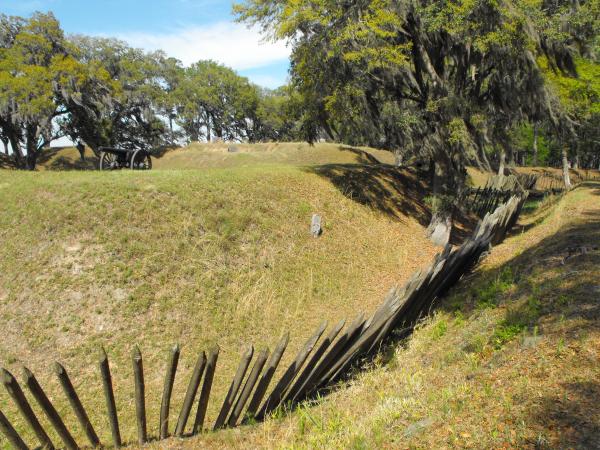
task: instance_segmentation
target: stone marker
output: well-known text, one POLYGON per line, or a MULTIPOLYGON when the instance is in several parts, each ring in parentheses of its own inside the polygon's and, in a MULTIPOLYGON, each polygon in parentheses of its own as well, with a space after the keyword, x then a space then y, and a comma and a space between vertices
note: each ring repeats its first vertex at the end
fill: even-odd
POLYGON ((311 229, 311 233, 315 238, 321 236, 323 232, 321 224, 321 216, 317 214, 313 214, 312 218, 311 229))

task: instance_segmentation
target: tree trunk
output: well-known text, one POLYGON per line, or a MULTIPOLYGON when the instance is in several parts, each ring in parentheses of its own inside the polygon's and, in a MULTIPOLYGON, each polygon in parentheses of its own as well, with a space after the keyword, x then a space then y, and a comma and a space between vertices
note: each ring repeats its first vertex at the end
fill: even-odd
POLYGON ((499 151, 499 162, 498 175, 500 176, 504 176, 505 168, 506 153, 503 147, 501 147, 499 151))
POLYGON ((400 150, 396 150, 394 153, 395 159, 395 163, 396 167, 403 167, 404 163, 403 158, 404 160, 402 152, 400 150))
POLYGON ((433 194, 432 217, 431 222, 428 228, 428 236, 435 245, 446 246, 449 242, 452 229, 452 206, 449 201, 450 196, 452 189, 452 180, 451 176, 452 172, 451 164, 446 155, 442 157, 437 156, 432 159, 432 174, 433 194))
POLYGON ((27 154, 26 157, 26 168, 31 171, 35 170, 37 161, 38 151, 38 137, 37 126, 33 125, 29 125, 26 129, 26 135, 25 133, 27 154))
POLYGON ((4 148, 4 152, 7 157, 9 155, 8 144, 8 140, 2 139, 3 146, 4 148))
POLYGON ((29 152, 29 150, 27 156, 26 160, 27 164, 27 169, 33 172, 36 168, 37 160, 37 151, 29 152))
POLYGON ((37 159, 38 154, 37 149, 34 148, 32 151, 28 148, 27 156, 26 159, 27 169, 31 171, 33 171, 36 169, 37 159))
POLYGON ((572 186, 570 179, 569 169, 568 150, 567 146, 565 145, 562 149, 562 161, 563 177, 566 189, 569 190, 573 187, 572 186))
POLYGON ((537 168, 538 162, 538 124, 536 121, 533 126, 533 156, 532 165, 537 168))
POLYGON ((23 155, 21 149, 19 140, 13 136, 11 136, 10 138, 9 136, 14 161, 17 168, 24 168, 23 159, 23 155))
POLYGON ((492 172, 492 167, 486 154, 485 150, 485 146, 482 144, 478 146, 479 148, 480 157, 483 162, 484 167, 486 171, 492 172))
POLYGON ((508 155, 508 163, 509 167, 513 167, 516 165, 515 156, 515 152, 511 149, 513 148, 508 148, 506 152, 508 155))

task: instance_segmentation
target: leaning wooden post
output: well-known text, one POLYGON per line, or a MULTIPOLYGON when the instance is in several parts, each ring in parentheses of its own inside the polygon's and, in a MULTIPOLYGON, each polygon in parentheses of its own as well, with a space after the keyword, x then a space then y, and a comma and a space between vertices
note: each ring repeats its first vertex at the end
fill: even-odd
POLYGON ((121 447, 122 443, 120 433, 115 399, 113 389, 108 357, 104 348, 101 348, 101 353, 99 363, 106 403, 108 416, 110 424, 113 441, 115 447, 121 447))
POLYGON ((284 373, 279 381, 275 386, 256 417, 258 420, 262 420, 276 408, 280 405, 286 390, 297 374, 301 369, 304 363, 325 330, 327 326, 327 321, 324 321, 310 338, 306 342, 302 348, 298 353, 294 361, 284 373))
POLYGON ((172 348, 165 376, 163 394, 161 403, 160 416, 159 433, 160 439, 164 439, 168 438, 168 423, 170 402, 178 364, 180 352, 179 345, 176 345, 172 348))
POLYGON ((246 423, 254 418, 262 400, 275 373, 285 350, 289 342, 289 332, 283 335, 268 362, 247 409, 242 423, 246 423))
POLYGON ((284 404, 289 403, 295 403, 297 396, 301 394, 301 389, 312 373, 317 366, 323 355, 332 344, 346 323, 345 319, 343 319, 332 329, 330 333, 321 343, 311 358, 306 364, 304 371, 298 376, 293 386, 288 391, 283 401, 284 404))
POLYGON ((3 413, 0 410, 0 431, 5 435, 7 439, 14 448, 18 450, 29 450, 27 446, 23 440, 3 413))
POLYGON ((194 435, 202 431, 207 409, 217 362, 220 349, 218 345, 214 346, 209 353, 204 380, 200 396, 196 415, 193 428, 193 433, 194 435))
POLYGON ((251 394, 253 389, 257 382, 268 357, 270 352, 268 348, 266 348, 258 355, 253 368, 234 406, 231 414, 227 423, 229 427, 235 427, 238 419, 251 394))
POLYGON ((43 449, 44 448, 54 449, 55 448, 52 442, 38 420, 34 413, 17 381, 12 374, 5 369, 1 369, 0 371, 2 382, 4 386, 28 424, 34 432, 40 443, 43 449))
POLYGON ((242 382, 248 367, 253 356, 254 350, 253 346, 249 346, 245 351, 242 356, 237 370, 228 392, 223 403, 221 410, 215 423, 213 429, 215 431, 221 428, 225 425, 225 421, 229 413, 242 382))
POLYGON ((91 445, 94 447, 100 446, 100 442, 98 437, 81 402, 65 369, 61 364, 55 362, 54 369, 55 373, 57 376, 64 392, 81 426, 85 432, 91 445))
POLYGON ((186 393, 180 414, 178 420, 175 433, 176 437, 181 437, 183 434, 199 387, 200 381, 206 365, 206 356, 205 352, 201 352, 198 359, 191 377, 186 393))
POLYGON ((136 414, 138 434, 138 442, 140 446, 147 442, 147 425, 146 418, 145 395, 145 386, 143 368, 143 361, 141 352, 138 346, 136 345, 132 353, 132 361, 134 377, 135 393, 136 414))
POLYGON ((73 450, 77 450, 78 446, 58 413, 48 398, 32 372, 28 368, 24 367, 23 370, 23 377, 27 386, 37 402, 42 409, 64 443, 66 448, 73 450))

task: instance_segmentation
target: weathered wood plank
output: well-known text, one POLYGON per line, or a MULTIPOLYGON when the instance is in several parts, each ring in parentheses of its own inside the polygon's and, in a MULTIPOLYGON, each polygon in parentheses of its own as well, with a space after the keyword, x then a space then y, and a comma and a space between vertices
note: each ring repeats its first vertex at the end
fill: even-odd
POLYGON ((243 353, 235 375, 228 392, 225 398, 221 409, 213 428, 214 431, 224 427, 226 419, 232 407, 246 372, 253 356, 254 352, 253 346, 249 346, 243 353))
POLYGON ((65 368, 57 362, 54 366, 54 371, 71 406, 92 447, 96 447, 100 446, 100 441, 92 425, 88 415, 79 398, 65 368))
POLYGON ((99 363, 101 376, 103 383, 103 387, 107 409, 108 417, 114 446, 117 448, 122 446, 122 445, 115 399, 112 384, 112 379, 110 371, 110 367, 108 357, 104 348, 101 348, 101 353, 99 363))
POLYGON ((55 449, 55 447, 40 423, 28 402, 24 394, 15 377, 3 367, 0 371, 0 375, 3 384, 10 396, 13 400, 22 415, 35 434, 43 448, 55 449))
POLYGON ((170 353, 167 368, 165 375, 162 399, 161 402, 160 414, 159 433, 160 439, 166 439, 169 435, 168 426, 170 405, 171 397, 175 379, 180 353, 179 345, 175 345, 172 349, 170 353))
POLYGON ((205 369, 207 360, 205 352, 201 352, 199 356, 191 376, 177 424, 176 428, 175 435, 179 437, 183 436, 188 419, 200 384, 201 378, 205 369))
POLYGON ((142 445, 147 442, 147 423, 145 397, 145 385, 143 365, 143 358, 139 348, 136 344, 132 352, 132 362, 134 378, 134 387, 136 411, 136 417, 138 436, 138 444, 142 445))
POLYGON ((220 349, 218 345, 217 345, 210 350, 207 361, 206 370, 195 419, 193 429, 193 433, 194 435, 202 431, 204 423, 212 386, 220 349))
POLYGON ((23 367, 23 377, 27 386, 40 407, 44 412, 48 419, 55 429, 66 447, 71 450, 77 450, 78 446, 71 434, 68 430, 59 414, 50 401, 32 372, 27 367, 23 367))

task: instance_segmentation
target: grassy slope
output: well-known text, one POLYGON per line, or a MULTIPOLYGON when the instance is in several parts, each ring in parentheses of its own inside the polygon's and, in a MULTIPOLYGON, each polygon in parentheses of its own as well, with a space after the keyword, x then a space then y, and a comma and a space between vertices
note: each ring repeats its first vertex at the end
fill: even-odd
POLYGON ((197 438, 189 442, 172 442, 172 448, 204 446, 218 447, 327 448, 597 448, 600 438, 600 303, 600 200, 600 184, 589 184, 570 193, 556 205, 544 205, 525 221, 505 243, 496 248, 480 269, 443 301, 434 315, 423 323, 406 344, 387 349, 376 365, 316 405, 301 408, 291 415, 244 431, 233 430, 197 438), (586 247, 587 254, 575 254, 565 261, 571 247, 586 247))
POLYGON ((175 168, 188 169, 212 167, 251 166, 258 164, 313 165, 334 164, 363 164, 382 163, 393 164, 394 158, 390 152, 379 150, 363 148, 357 148, 335 144, 322 143, 311 146, 305 143, 274 143, 270 144, 242 144, 236 145, 214 144, 193 144, 183 149, 169 152, 156 161, 156 168, 175 168), (236 153, 230 153, 229 149, 234 149, 236 153))
MULTIPOLYGON (((355 316, 359 310, 370 311, 394 282, 403 282, 413 271, 429 262, 434 253, 415 217, 427 222, 420 181, 409 171, 400 176, 359 166, 328 166, 310 169, 270 165, 263 167, 193 171, 28 173, 0 170, 0 326, 4 331, 0 346, 1 364, 19 377, 22 363, 35 372, 80 438, 82 434, 63 399, 48 362, 62 360, 78 385, 94 386, 79 392, 105 442, 109 439, 96 362, 98 345, 105 345, 110 356, 124 439, 135 439, 130 352, 136 342, 144 352, 150 432, 156 434, 163 373, 168 349, 177 341, 184 346, 174 395, 173 412, 178 410, 197 352, 218 341, 222 348, 208 422, 213 421, 236 367, 241 347, 249 342, 273 347, 283 330, 292 330, 287 362, 321 320, 355 316), (308 233, 311 216, 315 211, 323 215, 325 234, 318 240, 308 233), (352 181, 367 176, 366 190, 352 181)), ((22 431, 24 425, 5 394, 0 392, 0 407, 22 431)))
MULTIPOLYGON (((168 151, 153 159, 155 169, 196 169, 242 167, 250 167, 258 165, 290 165, 299 166, 333 164, 366 164, 377 163, 394 164, 394 157, 390 152, 366 148, 356 148, 337 144, 319 143, 313 146, 303 143, 234 144, 236 145, 195 143, 187 147, 168 151), (229 149, 236 150, 229 153, 229 149)), ((53 149, 42 157, 38 165, 38 170, 94 170, 99 163, 88 148, 85 162, 80 161, 80 156, 75 148, 64 148, 62 149, 53 149)))

